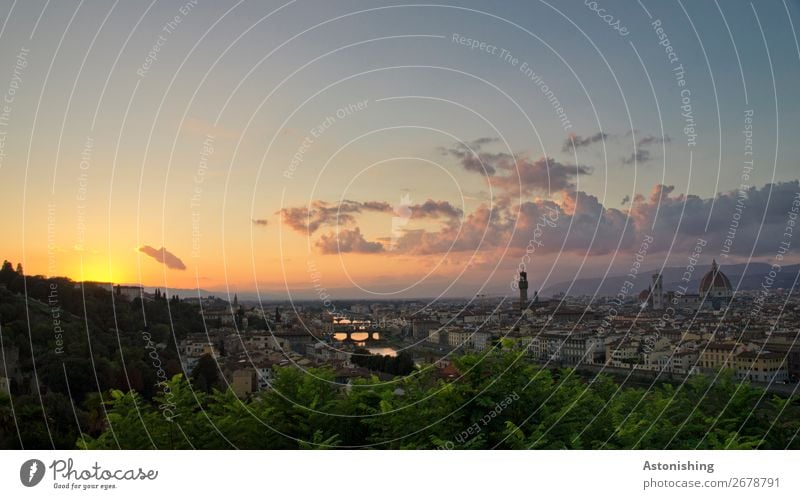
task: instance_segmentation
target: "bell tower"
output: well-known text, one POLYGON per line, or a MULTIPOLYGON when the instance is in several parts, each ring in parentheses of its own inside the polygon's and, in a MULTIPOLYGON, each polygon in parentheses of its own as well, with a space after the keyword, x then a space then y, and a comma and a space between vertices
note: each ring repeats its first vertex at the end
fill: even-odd
POLYGON ((652 275, 652 289, 650 294, 651 298, 652 310, 660 310, 664 309, 663 277, 660 273, 652 275))

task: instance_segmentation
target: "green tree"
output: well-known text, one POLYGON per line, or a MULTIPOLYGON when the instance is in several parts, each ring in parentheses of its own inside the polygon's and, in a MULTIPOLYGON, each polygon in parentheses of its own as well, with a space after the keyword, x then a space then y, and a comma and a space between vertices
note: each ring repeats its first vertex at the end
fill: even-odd
POLYGON ((209 393, 219 384, 219 368, 215 359, 209 354, 205 354, 200 358, 191 375, 193 385, 195 389, 209 393))

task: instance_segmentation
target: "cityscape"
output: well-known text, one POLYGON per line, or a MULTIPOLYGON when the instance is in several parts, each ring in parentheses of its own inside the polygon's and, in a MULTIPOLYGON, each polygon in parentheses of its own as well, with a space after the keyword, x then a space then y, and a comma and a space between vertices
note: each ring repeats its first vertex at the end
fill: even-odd
MULTIPOLYGON (((307 396, 372 398, 373 410, 362 408, 347 416, 331 412, 325 415, 338 427, 358 416, 358 425, 380 416, 387 396, 400 412, 408 405, 406 390, 428 389, 436 395, 448 385, 475 384, 491 392, 495 374, 474 380, 475 370, 487 365, 550 381, 557 388, 570 377, 578 390, 608 383, 645 401, 652 389, 684 390, 685 395, 702 387, 709 406, 719 390, 748 393, 757 409, 766 395, 792 401, 800 379, 800 354, 797 294, 790 289, 766 286, 782 271, 798 269, 762 265, 764 286, 735 292, 728 274, 714 261, 704 266, 691 257, 686 269, 669 269, 679 279, 665 282, 663 273, 651 273, 646 289, 635 290, 635 274, 620 276, 620 292, 610 296, 571 296, 560 293, 547 297, 530 290, 527 271, 517 273, 516 296, 497 297, 478 295, 468 299, 420 300, 333 300, 260 303, 211 295, 181 298, 156 288, 27 276, 6 260, 0 275, 5 331, 2 385, 6 396, 30 394, 35 386, 48 386, 44 399, 56 396, 62 374, 45 367, 35 375, 27 368, 22 345, 15 345, 14 323, 5 319, 25 310, 19 295, 23 280, 28 280, 28 308, 34 310, 32 320, 47 330, 49 321, 54 328, 40 339, 52 349, 37 359, 42 363, 82 364, 87 371, 76 376, 102 375, 95 380, 65 379, 67 392, 73 394, 122 383, 139 394, 130 400, 112 388, 108 396, 116 400, 106 422, 102 413, 85 414, 86 434, 72 434, 82 448, 115 447, 127 430, 141 436, 140 420, 113 429, 117 404, 129 411, 141 395, 153 399, 153 417, 179 429, 195 401, 187 401, 187 390, 231 402, 225 394, 257 407, 277 398, 302 396, 286 386, 312 377, 316 387, 307 396), (102 362, 89 367, 68 344, 80 333, 79 320, 68 309, 91 305, 97 314, 122 325, 144 310, 153 322, 124 339, 123 350, 143 349, 145 362, 137 361, 120 370, 101 355, 91 353, 102 362), (77 293, 94 297, 70 303, 77 293), (116 312, 98 310, 112 303, 116 312)), ((415 448, 477 448, 510 446, 503 430, 482 440, 472 439, 530 389, 530 380, 503 395, 480 419, 449 435, 432 429, 415 448)), ((393 440, 343 440, 337 431, 322 439, 319 428, 312 428, 306 445, 323 447, 390 446, 393 440)), ((797 432, 796 401, 771 420, 797 432)), ((27 434, 38 426, 32 421, 19 428, 28 445, 47 447, 46 433, 27 434)), ((608 431, 605 447, 613 448, 618 425, 595 430, 608 431)), ((780 446, 766 430, 756 445, 780 446)), ((708 439, 709 429, 702 426, 703 438, 697 445, 719 445, 708 439)), ((556 443, 538 438, 528 444, 547 448, 556 443)), ((129 446, 155 445, 152 435, 129 446)), ((86 402, 98 403, 96 394, 86 393, 86 402)), ((670 403, 684 406, 673 392, 670 403)), ((681 412, 676 415, 689 421, 693 414, 681 412)), ((598 442, 572 443, 596 448, 598 442)), ((172 434, 167 448, 177 445, 172 434)), ((724 444, 741 449, 735 440, 724 444)), ((394 439, 408 437, 401 431, 394 439)))

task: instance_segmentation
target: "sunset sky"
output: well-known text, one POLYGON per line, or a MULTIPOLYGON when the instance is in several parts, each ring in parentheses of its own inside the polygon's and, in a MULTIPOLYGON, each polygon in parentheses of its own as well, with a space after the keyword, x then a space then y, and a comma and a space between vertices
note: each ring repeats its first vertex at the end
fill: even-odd
MULTIPOLYGON (((531 289, 574 278, 625 272, 646 236, 654 236, 643 267, 683 266, 698 238, 709 240, 700 263, 771 262, 781 241, 798 186, 800 50, 794 28, 800 28, 800 9, 795 1, 615 2, 449 2, 433 7, 389 1, 207 1, 145 2, 0 0, 0 194, 4 216, 0 257, 22 263, 27 273, 164 287, 260 293, 283 298, 288 288, 308 297, 310 289, 324 287, 335 297, 471 296, 476 293, 505 294, 528 245, 531 289), (731 242, 724 242, 734 219, 739 225, 731 242), (746 195, 737 212, 739 189, 746 195)), ((785 261, 797 262, 794 249, 785 261)))

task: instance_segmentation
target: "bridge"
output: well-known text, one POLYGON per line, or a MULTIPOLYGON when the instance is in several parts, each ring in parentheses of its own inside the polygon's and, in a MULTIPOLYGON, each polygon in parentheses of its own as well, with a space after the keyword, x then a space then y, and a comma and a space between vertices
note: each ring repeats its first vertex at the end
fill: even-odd
POLYGON ((383 329, 375 323, 369 320, 362 320, 352 319, 345 317, 335 317, 330 325, 329 331, 332 337, 340 341, 351 341, 358 342, 379 340, 383 329))
POLYGON ((346 330, 334 330, 334 336, 340 339, 342 335, 345 335, 344 339, 340 341, 374 341, 380 339, 380 331, 375 329, 367 330, 355 330, 350 329, 346 330), (357 334, 357 338, 352 337, 357 334))

